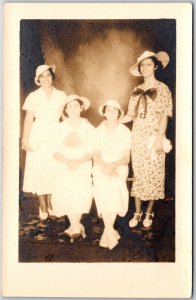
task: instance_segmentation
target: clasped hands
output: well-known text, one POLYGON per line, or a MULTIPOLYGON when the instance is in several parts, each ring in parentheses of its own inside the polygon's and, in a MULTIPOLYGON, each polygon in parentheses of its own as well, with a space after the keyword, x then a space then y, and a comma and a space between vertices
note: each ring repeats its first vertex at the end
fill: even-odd
POLYGON ((106 175, 113 176, 117 176, 119 175, 117 171, 116 170, 117 165, 115 164, 117 163, 113 162, 111 163, 104 163, 101 168, 102 172, 106 175))
POLYGON ((67 160, 66 164, 70 170, 75 170, 79 167, 80 163, 81 163, 79 159, 78 160, 76 159, 70 159, 68 160, 67 160))

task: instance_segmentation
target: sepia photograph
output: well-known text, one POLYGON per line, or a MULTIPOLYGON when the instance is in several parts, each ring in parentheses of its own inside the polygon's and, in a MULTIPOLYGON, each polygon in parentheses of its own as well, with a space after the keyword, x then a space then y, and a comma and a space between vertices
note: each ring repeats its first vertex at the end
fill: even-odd
POLYGON ((4 148, 3 193, 3 287, 5 296, 94 297, 191 297, 191 202, 191 144, 192 86, 191 69, 192 63, 191 4, 171 4, 169 14, 166 4, 67 4, 10 4, 5 5, 4 15, 5 37, 4 53, 3 142, 4 148), (20 281, 14 283, 12 272, 14 264, 20 281), (161 279, 156 291, 152 291, 153 283, 159 275, 161 279), (41 283, 38 289, 29 288, 29 282, 41 283), (173 289, 174 278, 181 289, 173 289), (144 280, 144 290, 139 289, 140 280, 144 280), (183 45, 184 40, 188 46, 186 54, 183 45), (22 290, 21 282, 26 283, 26 287, 22 290), (32 8, 38 9, 33 14, 32 8), (187 107, 183 102, 186 97, 187 107), (169 289, 164 289, 166 282, 169 289))
POLYGON ((176 21, 172 19, 156 20, 20 20, 20 72, 21 120, 20 187, 19 262, 47 262, 51 261, 90 262, 175 262, 175 122, 176 50, 176 21), (79 101, 79 113, 68 111, 71 106, 79 101), (106 111, 112 109, 117 116, 107 116, 106 111), (140 70, 143 63, 147 63, 148 72, 140 70))

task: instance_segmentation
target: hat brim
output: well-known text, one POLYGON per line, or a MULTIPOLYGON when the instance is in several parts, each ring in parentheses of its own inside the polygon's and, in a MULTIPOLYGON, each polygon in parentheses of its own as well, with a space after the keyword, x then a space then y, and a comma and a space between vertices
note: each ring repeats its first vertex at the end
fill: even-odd
POLYGON ((105 106, 110 106, 115 108, 119 110, 121 114, 119 117, 119 118, 123 116, 124 115, 124 111, 121 109, 111 105, 104 104, 100 106, 99 107, 98 109, 101 116, 104 116, 103 109, 105 106))
POLYGON ((141 76, 143 75, 139 72, 138 67, 141 62, 145 59, 149 58, 150 57, 154 57, 159 61, 160 61, 164 69, 167 66, 170 60, 169 56, 166 52, 162 51, 158 52, 157 54, 153 55, 146 56, 146 57, 139 61, 130 68, 129 71, 132 75, 137 76, 141 76))
POLYGON ((35 76, 34 80, 36 84, 36 85, 40 86, 39 77, 39 76, 45 72, 47 70, 51 68, 53 73, 55 73, 56 67, 56 65, 54 64, 51 65, 46 67, 43 71, 43 73, 42 71, 39 75, 35 76))
POLYGON ((65 106, 69 103, 75 100, 79 100, 83 103, 83 107, 85 111, 89 108, 91 103, 90 102, 86 97, 82 97, 75 95, 71 95, 67 97, 65 101, 64 106, 65 106))

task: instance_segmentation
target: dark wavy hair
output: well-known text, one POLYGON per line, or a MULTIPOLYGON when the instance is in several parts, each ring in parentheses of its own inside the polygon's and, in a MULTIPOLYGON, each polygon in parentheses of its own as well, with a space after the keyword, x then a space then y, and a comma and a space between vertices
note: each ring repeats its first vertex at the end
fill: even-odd
MULTIPOLYGON (((161 63, 156 57, 152 56, 151 56, 147 58, 150 58, 153 62, 155 67, 157 67, 157 70, 156 68, 155 73, 158 69, 161 70, 163 69, 163 67, 161 63)), ((143 60, 138 64, 138 70, 141 74, 140 67, 143 60)))

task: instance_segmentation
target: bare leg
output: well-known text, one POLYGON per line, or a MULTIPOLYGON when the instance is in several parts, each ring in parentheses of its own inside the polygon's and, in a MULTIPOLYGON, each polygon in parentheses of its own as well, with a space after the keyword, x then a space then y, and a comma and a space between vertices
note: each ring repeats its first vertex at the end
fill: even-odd
POLYGON ((137 197, 135 197, 135 213, 139 215, 136 215, 135 214, 135 219, 138 220, 140 219, 140 215, 139 214, 141 213, 141 199, 137 197))
POLYGON ((38 195, 39 202, 41 209, 41 211, 46 213, 47 211, 47 210, 46 195, 38 195))
POLYGON ((102 214, 102 215, 106 231, 110 231, 114 230, 114 227, 113 227, 116 217, 116 213, 106 213, 102 214))
POLYGON ((51 198, 51 194, 47 194, 46 197, 47 205, 47 209, 48 207, 51 211, 52 209, 51 198))
POLYGON ((152 214, 155 202, 155 200, 149 200, 148 202, 147 213, 152 214))
POLYGON ((136 213, 140 213, 141 211, 141 199, 137 197, 135 197, 135 211, 136 213))
POLYGON ((130 221, 129 222, 129 227, 133 228, 137 226, 139 221, 141 220, 142 213, 141 212, 141 199, 139 197, 135 197, 135 211, 134 215, 130 221))
POLYGON ((153 200, 149 200, 147 209, 145 218, 143 222, 144 227, 149 228, 152 224, 153 220, 151 219, 153 219, 153 215, 152 214, 155 201, 153 200))
POLYGON ((69 217, 68 218, 70 222, 70 230, 74 232, 80 232, 81 226, 80 219, 81 221, 81 214, 71 214, 67 216, 69 217))

